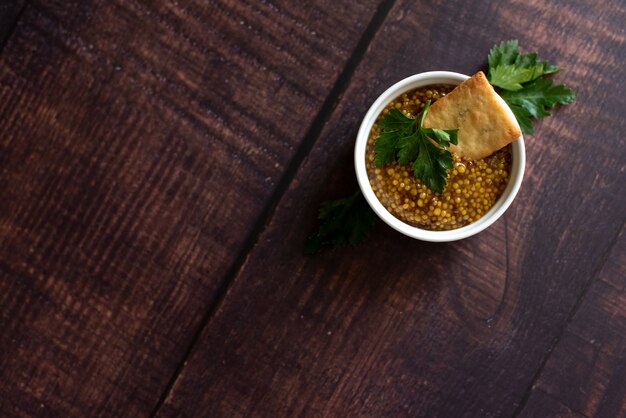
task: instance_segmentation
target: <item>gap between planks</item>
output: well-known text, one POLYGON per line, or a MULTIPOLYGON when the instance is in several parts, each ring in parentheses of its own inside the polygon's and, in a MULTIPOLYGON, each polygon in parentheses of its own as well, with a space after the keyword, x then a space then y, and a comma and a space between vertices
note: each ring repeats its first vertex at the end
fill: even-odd
POLYGON ((304 160, 311 150, 321 133, 322 128, 330 117, 342 95, 349 83, 356 69, 362 60, 371 42, 385 20, 396 0, 383 0, 379 5, 348 60, 307 131, 300 145, 295 153, 251 231, 246 238, 241 250, 226 274, 217 290, 216 294, 209 306, 173 374, 155 406, 151 412, 150 417, 155 417, 165 402, 200 337, 224 299, 229 288, 261 235, 271 220, 279 203, 304 160))
POLYGON ((617 229, 615 235, 611 238, 609 246, 601 261, 591 276, 571 310, 560 332, 542 360, 539 367, 531 380, 518 405, 510 418, 517 418, 525 408, 532 394, 535 385, 539 379, 548 361, 564 335, 569 325, 578 311, 590 289, 593 284, 599 277, 622 231, 626 225, 626 217, 622 222, 622 227, 617 229))

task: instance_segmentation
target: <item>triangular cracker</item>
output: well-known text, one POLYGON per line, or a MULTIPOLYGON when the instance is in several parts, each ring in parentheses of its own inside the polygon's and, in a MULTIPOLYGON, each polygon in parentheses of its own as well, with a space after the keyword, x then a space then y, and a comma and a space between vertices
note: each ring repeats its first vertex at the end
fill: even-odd
POLYGON ((486 157, 517 139, 522 134, 519 125, 513 113, 504 101, 495 91, 482 72, 479 72, 458 86, 451 92, 434 103, 430 108, 424 120, 424 127, 429 127, 441 129, 459 129, 458 140, 458 146, 451 145, 450 151, 472 159, 478 159, 486 157))

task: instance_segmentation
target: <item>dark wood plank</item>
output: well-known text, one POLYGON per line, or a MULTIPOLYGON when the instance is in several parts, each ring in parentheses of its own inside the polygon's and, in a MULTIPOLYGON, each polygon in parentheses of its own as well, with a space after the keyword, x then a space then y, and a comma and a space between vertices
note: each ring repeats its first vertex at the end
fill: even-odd
POLYGON ((8 1, 4 1, 0 3, 0 53, 1 53, 13 30, 26 3, 26 0, 12 0, 8 1))
POLYGON ((399 1, 383 25, 333 115, 212 320, 162 408, 160 416, 201 415, 230 416, 512 416, 622 225, 626 191, 621 172, 626 157, 621 138, 625 128, 626 92, 618 71, 605 71, 606 62, 616 69, 626 65, 619 25, 626 17, 622 3, 558 2, 547 5, 541 1, 481 3, 481 8, 462 0, 442 3, 399 1), (470 73, 485 65, 487 51, 497 40, 519 37, 521 44, 568 69, 558 76, 580 94, 575 105, 555 111, 556 116, 541 123, 535 136, 527 138, 527 174, 519 196, 504 218, 477 237, 450 244, 431 244, 407 239, 380 223, 369 241, 359 248, 311 257, 302 256, 302 245, 313 224, 316 208, 323 198, 343 195, 354 190, 352 148, 359 123, 371 103, 387 86, 408 75, 426 70, 446 69, 470 73))
POLYGON ((222 1, 71 1, 32 1, 4 53, 0 74, 0 355, 0 412, 17 416, 146 416, 154 408, 194 338, 225 277, 278 182, 377 8, 377 1, 315 1, 295 6, 290 2, 222 1))
POLYGON ((544 418, 588 418, 568 408, 557 400, 551 397, 541 390, 534 390, 533 395, 529 400, 524 409, 521 416, 531 418, 535 418, 539 417, 544 418))
POLYGON ((569 409, 589 417, 626 417, 626 243, 626 234, 622 229, 622 234, 614 246, 613 251, 598 278, 592 284, 583 302, 549 359, 529 399, 529 403, 521 415, 528 417, 546 416, 543 407, 535 407, 535 398, 543 396, 540 392, 548 394, 569 409))

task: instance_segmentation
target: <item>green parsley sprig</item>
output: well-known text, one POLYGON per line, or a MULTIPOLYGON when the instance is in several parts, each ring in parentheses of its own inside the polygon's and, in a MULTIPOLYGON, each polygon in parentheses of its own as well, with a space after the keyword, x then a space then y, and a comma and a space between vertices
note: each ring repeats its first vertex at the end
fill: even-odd
POLYGON ((489 83, 498 88, 500 96, 505 100, 515 115, 523 132, 527 134, 534 133, 533 118, 542 118, 550 115, 549 109, 558 104, 569 104, 575 99, 575 92, 563 85, 553 85, 553 81, 543 77, 561 70, 545 61, 539 61, 536 53, 526 54, 520 54, 518 40, 508 40, 496 45, 490 50, 488 58, 489 67, 488 74, 489 83))
POLYGON ((442 193, 446 185, 449 170, 453 168, 453 159, 451 153, 446 149, 452 144, 458 144, 458 129, 446 130, 423 127, 423 122, 430 105, 430 100, 425 103, 424 109, 419 118, 410 118, 395 108, 391 109, 387 115, 381 119, 378 125, 382 132, 376 140, 375 147, 376 156, 374 161, 376 166, 382 166, 396 161, 401 165, 411 164, 415 176, 424 182, 432 190, 442 193))
POLYGON ((339 248, 349 245, 356 246, 364 240, 371 227, 375 223, 376 217, 359 189, 356 193, 348 197, 324 202, 319 210, 318 219, 322 221, 318 231, 309 237, 305 244, 305 253, 310 254, 316 253, 320 251, 325 247, 339 248))

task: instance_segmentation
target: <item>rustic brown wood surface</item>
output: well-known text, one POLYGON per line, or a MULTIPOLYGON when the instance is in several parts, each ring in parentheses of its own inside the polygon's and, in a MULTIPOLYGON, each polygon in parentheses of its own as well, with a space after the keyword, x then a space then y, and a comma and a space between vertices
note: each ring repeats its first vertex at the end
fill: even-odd
POLYGON ((534 386, 529 401, 529 411, 523 411, 526 417, 547 416, 546 404, 537 399, 548 396, 552 398, 555 405, 562 410, 576 411, 584 416, 626 417, 626 315, 624 311, 626 306, 626 235, 623 229, 620 236, 613 246, 613 250, 601 271, 591 284, 575 315, 567 327, 542 371, 540 377, 534 386))
POLYGON ((0 416, 472 416, 522 416, 623 417, 626 413, 626 299, 625 221, 626 91, 621 79, 626 62, 626 6, 621 2, 473 2, 353 1, 276 2, 270 1, 30 1, 0 8, 0 21, 7 40, 0 57, 0 416), (487 50, 497 41, 511 38, 567 69, 555 77, 578 92, 577 101, 539 124, 536 134, 527 138, 527 173, 519 195, 505 216, 483 234, 452 244, 430 244, 405 238, 379 222, 362 247, 303 257, 302 242, 314 226, 316 206, 324 199, 350 193, 355 189, 351 151, 360 120, 375 97, 396 80, 421 71, 440 69, 471 73, 485 66, 487 50))
POLYGON ((30 1, 1 56, 0 78, 0 415, 33 416, 145 416, 152 412, 182 362, 219 289, 232 268, 302 140, 330 94, 378 7, 376 0, 364 2, 316 1, 294 7, 288 2, 52 1, 30 1))
MULTIPOLYGON (((546 7, 543 2, 497 3, 478 12, 473 4, 454 2, 436 6, 398 1, 381 27, 338 106, 223 301, 210 322, 161 411, 161 416, 202 413, 229 416, 510 416, 519 414, 542 366, 603 263, 624 220, 625 205, 623 119, 626 101, 617 69, 626 64, 620 23, 626 16, 620 5, 573 4, 564 17, 563 5, 546 7), (556 117, 543 121, 535 135, 527 138, 527 174, 520 195, 503 220, 476 237, 446 246, 412 241, 379 224, 368 243, 356 249, 310 257, 301 256, 301 245, 312 224, 315 206, 325 197, 341 196, 355 188, 350 160, 355 135, 366 108, 387 86, 404 77, 424 70, 447 69, 470 73, 484 66, 488 48, 497 40, 516 36, 527 49, 536 50, 568 69, 556 78, 572 86, 580 94, 575 105, 557 110, 556 117)), ((612 383, 616 391, 624 389, 616 382, 612 383)))

